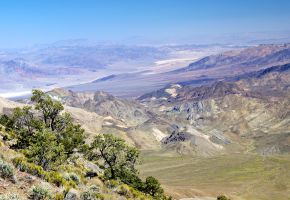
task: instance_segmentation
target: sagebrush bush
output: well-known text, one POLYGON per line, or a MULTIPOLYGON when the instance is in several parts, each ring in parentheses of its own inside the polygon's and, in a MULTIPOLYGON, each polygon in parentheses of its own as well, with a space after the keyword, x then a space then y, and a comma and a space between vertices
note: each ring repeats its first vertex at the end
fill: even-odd
POLYGON ((121 183, 119 181, 115 180, 107 180, 105 183, 106 186, 111 189, 115 188, 121 183))
POLYGON ((1 159, 0 160, 0 176, 5 179, 15 180, 13 179, 15 179, 14 173, 15 175, 14 170, 13 166, 12 166, 6 162, 1 159))
POLYGON ((81 182, 80 178, 76 173, 72 172, 70 173, 65 173, 63 176, 63 178, 67 181, 72 181, 77 185, 81 182))
POLYGON ((64 194, 60 193, 57 193, 55 194, 53 199, 56 200, 64 200, 65 197, 64 194))
POLYGON ((27 162, 25 158, 21 157, 16 157, 18 158, 14 158, 12 161, 16 168, 18 168, 20 171, 29 173, 30 174, 36 176, 40 178, 44 178, 46 176, 46 172, 45 171, 42 167, 32 163, 27 162))
POLYGON ((30 199, 35 200, 49 200, 51 199, 51 195, 48 189, 42 186, 36 186, 32 187, 30 194, 30 199))
POLYGON ((0 195, 0 200, 23 200, 16 194, 6 194, 4 195, 0 195))
POLYGON ((81 200, 90 200, 103 199, 103 197, 100 193, 100 186, 95 185, 91 185, 86 191, 81 194, 81 200))
POLYGON ((80 182, 80 177, 75 173, 72 172, 70 173, 69 174, 70 179, 76 183, 77 184, 81 183, 80 182))
POLYGON ((130 187, 127 185, 124 184, 120 186, 117 188, 118 195, 119 194, 128 198, 129 198, 133 197, 132 192, 131 194, 130 187))
POLYGON ((46 171, 40 166, 36 165, 37 164, 27 162, 25 158, 21 157, 16 157, 18 158, 14 158, 12 162, 14 163, 15 167, 19 169, 20 171, 25 172, 43 179, 50 183, 52 183, 59 187, 60 186, 70 186, 75 188, 76 187, 76 183, 74 181, 70 180, 66 180, 59 172, 51 171, 50 172, 46 171))
POLYGON ((47 172, 45 179, 46 180, 49 182, 54 184, 59 187, 60 186, 65 185, 66 181, 62 176, 61 174, 57 172, 51 171, 52 172, 47 172))

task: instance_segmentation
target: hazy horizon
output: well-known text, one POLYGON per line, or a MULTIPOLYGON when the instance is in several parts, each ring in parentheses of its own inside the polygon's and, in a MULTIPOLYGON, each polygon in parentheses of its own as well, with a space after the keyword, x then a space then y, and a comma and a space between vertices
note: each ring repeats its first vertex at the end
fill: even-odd
POLYGON ((228 0, 216 1, 192 1, 188 0, 180 1, 176 0, 138 1, 127 0, 121 1, 96 1, 88 0, 82 1, 78 0, 66 1, 46 0, 41 2, 33 0, 22 1, 18 0, 0 1, 0 29, 2 37, 0 38, 1 48, 19 48, 42 44, 52 43, 63 40, 84 38, 94 42, 108 42, 126 44, 162 44, 175 43, 179 44, 192 43, 200 44, 221 43, 232 43, 236 44, 249 43, 262 43, 268 40, 280 42, 289 42, 290 29, 288 23, 290 19, 290 2, 285 0, 272 1, 268 0, 262 2, 257 0, 233 2, 228 0))

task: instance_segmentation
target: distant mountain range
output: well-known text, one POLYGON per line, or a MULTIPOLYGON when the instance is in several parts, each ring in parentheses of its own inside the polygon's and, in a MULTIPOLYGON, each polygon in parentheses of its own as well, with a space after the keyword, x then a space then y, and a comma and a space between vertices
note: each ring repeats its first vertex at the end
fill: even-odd
POLYGON ((181 62, 198 58, 213 53, 222 51, 225 49, 232 49, 236 47, 220 46, 174 45, 162 46, 123 45, 113 44, 99 44, 81 40, 72 40, 59 42, 52 44, 35 46, 30 48, 15 50, 4 50, 0 51, 0 83, 2 86, 0 89, 0 93, 9 93, 11 88, 16 92, 21 92, 29 90, 33 88, 40 88, 49 89, 56 87, 82 84, 100 78, 114 74, 130 73, 134 73, 167 66, 160 66, 155 62, 166 60, 177 62, 173 67, 178 67, 181 62))
POLYGON ((147 71, 135 73, 127 73, 105 77, 104 79, 99 79, 89 83, 67 87, 74 91, 90 91, 101 90, 106 91, 120 97, 135 98, 151 91, 159 89, 171 83, 178 83, 182 85, 190 85, 197 86, 206 84, 210 84, 216 81, 234 79, 240 76, 246 75, 252 72, 256 72, 265 68, 290 63, 290 44, 274 45, 271 44, 267 45, 261 45, 243 49, 228 51, 226 52, 208 56, 194 62, 185 67, 170 71, 161 73, 150 73, 147 71))

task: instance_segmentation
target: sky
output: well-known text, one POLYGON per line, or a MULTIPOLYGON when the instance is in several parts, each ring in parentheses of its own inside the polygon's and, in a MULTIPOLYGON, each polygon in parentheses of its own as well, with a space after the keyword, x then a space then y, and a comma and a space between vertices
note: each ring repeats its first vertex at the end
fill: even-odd
POLYGON ((231 38, 253 35, 264 37, 274 37, 278 35, 288 35, 290 28, 290 0, 0 0, 0 48, 14 48, 40 44, 49 43, 61 40, 74 39, 88 39, 94 41, 131 42, 176 42, 180 41, 185 42, 212 41, 222 39, 226 36, 231 38))

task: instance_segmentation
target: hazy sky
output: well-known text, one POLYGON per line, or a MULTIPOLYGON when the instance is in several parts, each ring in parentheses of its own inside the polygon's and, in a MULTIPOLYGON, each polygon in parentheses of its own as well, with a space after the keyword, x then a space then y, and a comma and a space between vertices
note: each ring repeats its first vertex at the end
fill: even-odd
POLYGON ((47 43, 65 39, 84 38, 96 41, 119 41, 142 40, 151 39, 151 41, 182 40, 186 41, 187 39, 198 38, 236 34, 241 33, 245 35, 255 32, 266 32, 273 35, 277 32, 290 30, 290 0, 0 0, 0 48, 19 47, 42 43, 47 43))

